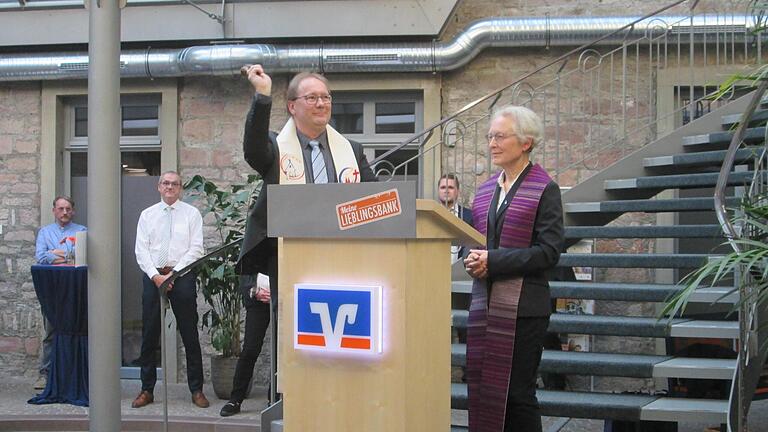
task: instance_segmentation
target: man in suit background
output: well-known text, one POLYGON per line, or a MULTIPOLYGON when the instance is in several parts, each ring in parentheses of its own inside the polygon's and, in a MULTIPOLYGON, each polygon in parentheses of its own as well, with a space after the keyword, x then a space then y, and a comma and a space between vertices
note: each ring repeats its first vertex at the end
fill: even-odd
MULTIPOLYGON (((243 148, 245 160, 262 176, 265 184, 249 215, 240 255, 241 284, 246 310, 245 333, 242 352, 237 363, 230 400, 220 411, 220 416, 230 416, 239 413, 253 374, 253 368, 261 351, 266 331, 270 321, 270 303, 275 312, 277 307, 277 239, 267 236, 267 184, 351 183, 377 181, 360 144, 346 139, 330 126, 332 98, 327 78, 315 73, 300 73, 291 80, 286 93, 287 109, 291 117, 279 134, 269 131, 270 122, 272 81, 260 64, 243 67, 242 73, 246 75, 255 92, 245 126, 243 148)), ((308 211, 312 203, 301 203, 305 208, 296 207, 298 211, 308 211)))
MULTIPOLYGON (((458 199, 460 194, 460 183, 456 174, 452 173, 448 173, 442 175, 438 183, 438 196, 441 203, 455 215, 471 226, 473 225, 472 213, 470 209, 465 208, 458 203, 458 199)), ((453 245, 451 250, 452 256, 452 263, 456 262, 463 252, 463 248, 453 245)))

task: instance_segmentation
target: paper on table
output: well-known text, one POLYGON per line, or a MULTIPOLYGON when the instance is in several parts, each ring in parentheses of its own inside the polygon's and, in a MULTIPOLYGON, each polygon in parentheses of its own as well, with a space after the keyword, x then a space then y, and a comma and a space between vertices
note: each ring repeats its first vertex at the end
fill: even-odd
POLYGON ((83 266, 87 265, 87 231, 81 231, 74 234, 76 238, 75 247, 75 267, 83 266))

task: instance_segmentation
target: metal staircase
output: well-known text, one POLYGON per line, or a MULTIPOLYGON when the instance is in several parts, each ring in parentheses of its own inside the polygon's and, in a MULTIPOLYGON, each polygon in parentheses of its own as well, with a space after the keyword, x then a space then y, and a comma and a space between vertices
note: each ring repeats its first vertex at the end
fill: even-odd
MULTIPOLYGON (((766 172, 763 152, 768 105, 753 113, 746 123, 742 148, 727 152, 742 113, 748 110, 749 99, 737 95, 746 91, 735 87, 730 95, 714 103, 706 94, 717 88, 696 75, 709 67, 723 77, 765 64, 762 30, 730 25, 723 32, 693 25, 697 4, 677 1, 601 38, 570 51, 469 104, 372 161, 377 173, 408 178, 407 164, 418 158, 420 197, 435 197, 436 178, 426 174, 457 173, 461 179, 463 204, 471 204, 473 190, 494 171, 483 138, 493 111, 507 104, 526 105, 541 115, 545 126, 545 140, 533 153, 534 162, 541 163, 562 187, 570 188, 563 193, 567 244, 591 238, 596 246, 594 253, 563 253, 558 266, 594 268, 595 282, 552 282, 552 297, 596 300, 596 315, 552 314, 550 332, 593 335, 597 352, 545 351, 539 372, 595 377, 596 386, 575 386, 568 390, 541 390, 537 393, 543 414, 551 416, 639 421, 702 421, 716 425, 728 423, 731 431, 746 432, 744 399, 750 397, 763 361, 758 358, 747 367, 740 347, 741 358, 693 358, 693 354, 668 355, 663 343, 689 337, 723 341, 736 352, 736 342, 753 333, 748 358, 752 360, 757 342, 765 340, 765 330, 759 333, 748 313, 725 315, 741 297, 730 293, 732 286, 698 289, 690 299, 692 314, 661 320, 658 315, 665 300, 682 288, 677 284, 682 276, 731 248, 714 248, 725 240, 712 189, 718 184, 726 189, 725 205, 738 205, 739 195, 766 172), (624 391, 665 388, 668 380, 705 379, 741 389, 732 399, 684 398, 652 392, 629 394, 624 391), (645 27, 645 36, 607 49, 601 42, 622 33, 628 35, 639 26, 645 27), (417 146, 419 154, 397 166, 387 165, 386 157, 408 146, 417 146), (691 18, 673 22, 665 16, 682 7, 691 18), (729 168, 723 177, 718 174, 725 161, 729 168)), ((467 386, 455 381, 451 388, 453 409, 467 409, 467 386)), ((452 363, 458 367, 465 363, 466 346, 452 345, 452 363)), ((469 294, 469 282, 455 277, 451 288, 456 295, 469 294)), ((453 326, 465 328, 468 314, 465 310, 453 310, 453 326)), ((765 11, 756 11, 756 1, 735 5, 733 13, 746 9, 764 19, 765 11)), ((727 15, 712 20, 713 27, 734 21, 727 15)))
MULTIPOLYGON (((566 236, 570 242, 584 238, 601 239, 632 238, 709 238, 723 240, 723 233, 714 215, 712 198, 653 199, 659 192, 713 187, 727 146, 730 140, 733 112, 742 109, 745 101, 740 100, 699 119, 682 128, 689 134, 675 144, 676 137, 666 137, 648 145, 611 166, 607 171, 622 174, 633 172, 639 160, 642 173, 636 177, 618 178, 602 174, 565 192, 566 236), (591 225, 596 221, 614 220, 627 213, 689 212, 708 212, 712 223, 700 225, 677 225, 615 226, 591 225), (668 156, 657 156, 660 147, 671 151, 668 156), (594 182, 602 182, 603 190, 591 188, 594 182), (620 199, 629 194, 633 199, 620 199)), ((727 400, 687 399, 664 396, 623 394, 611 392, 561 391, 539 390, 538 395, 543 414, 558 417, 597 418, 637 421, 706 421, 716 424, 726 423, 729 405, 727 400)), ((540 373, 637 378, 641 379, 674 378, 732 380, 736 366, 736 359, 685 358, 653 353, 591 352, 544 351, 540 373)), ((577 315, 556 313, 551 316, 550 331, 614 337, 674 338, 678 337, 739 339, 739 321, 688 318, 660 319, 656 313, 649 316, 577 315)), ((551 282, 552 298, 594 299, 600 301, 661 303, 681 288, 673 284, 649 284, 612 282, 605 280, 599 282, 551 282)), ((706 254, 648 253, 623 253, 563 254, 558 265, 603 268, 689 269, 701 266, 712 254, 706 254)), ((738 298, 736 294, 726 295, 733 287, 714 287, 697 291, 691 301, 705 305, 716 302, 732 305, 738 298)), ((748 169, 760 147, 741 149, 738 157, 748 170, 732 173, 729 177, 730 185, 741 186, 750 182, 754 174, 748 169)), ((452 387, 452 406, 456 409, 466 409, 466 384, 454 383, 452 387)), ((452 359, 454 366, 464 366, 466 347, 462 344, 453 344, 452 359)), ((466 327, 467 311, 453 310, 454 327, 466 327)), ((469 282, 458 281, 453 283, 453 293, 469 293, 469 282)), ((755 125, 749 132, 756 135, 762 128, 755 125)), ((767 111, 759 111, 754 117, 763 117, 767 111)), ((752 144, 763 144, 755 138, 752 144)))

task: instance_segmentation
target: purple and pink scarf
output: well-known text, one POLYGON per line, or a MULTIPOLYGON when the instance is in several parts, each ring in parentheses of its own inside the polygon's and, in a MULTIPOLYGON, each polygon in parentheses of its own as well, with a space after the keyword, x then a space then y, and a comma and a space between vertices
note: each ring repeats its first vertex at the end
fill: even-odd
MULTIPOLYGON (((467 331, 467 359, 466 374, 469 396, 469 432, 499 432, 503 431, 509 382, 513 359, 518 306, 523 280, 522 276, 494 281, 490 290, 491 295, 489 302, 487 280, 474 279, 467 331)), ((530 248, 535 219, 540 199, 545 188, 552 180, 540 165, 535 164, 523 179, 507 209, 500 238, 500 248, 530 248)), ((475 228, 486 236, 489 211, 497 211, 489 208, 501 173, 497 173, 479 187, 473 203, 473 217, 475 228)))

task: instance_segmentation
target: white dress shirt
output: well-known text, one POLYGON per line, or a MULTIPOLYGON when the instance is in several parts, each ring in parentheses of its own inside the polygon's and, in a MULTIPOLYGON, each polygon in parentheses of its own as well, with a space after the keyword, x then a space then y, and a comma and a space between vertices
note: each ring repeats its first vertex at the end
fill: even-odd
MULTIPOLYGON (((171 266, 177 272, 204 255, 202 221, 201 215, 198 209, 182 201, 178 200, 172 204, 171 217, 172 232, 168 254, 167 266, 171 266)), ((167 217, 165 208, 170 206, 162 201, 142 211, 138 222, 135 247, 135 252, 138 265, 141 269, 150 279, 160 273, 157 271, 161 247, 158 239, 163 238, 159 232, 163 223, 163 218, 167 217)))
POLYGON ((522 171, 519 173, 517 175, 512 181, 509 188, 505 190, 504 183, 506 179, 506 175, 504 171, 502 171, 500 176, 497 179, 497 183, 500 188, 500 195, 498 200, 496 212, 500 209, 506 200, 506 196, 508 192, 517 181, 522 171))
MULTIPOLYGON (((451 245, 451 264, 457 262, 460 258, 458 255, 459 250, 461 249, 461 245, 451 245)), ((450 210, 456 217, 463 220, 459 212, 459 206, 456 201, 453 206, 450 210)))

